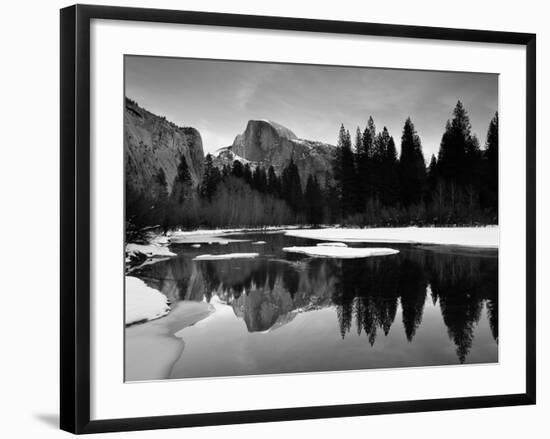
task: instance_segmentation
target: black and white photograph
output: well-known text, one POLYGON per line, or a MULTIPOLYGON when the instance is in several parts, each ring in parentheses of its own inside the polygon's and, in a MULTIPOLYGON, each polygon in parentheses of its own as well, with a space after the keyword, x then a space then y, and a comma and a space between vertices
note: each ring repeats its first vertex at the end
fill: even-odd
POLYGON ((498 74, 258 62, 125 55, 124 63, 125 289, 125 381, 137 381, 291 373, 304 373, 421 366, 443 366, 499 362, 498 303, 498 186, 498 74))
POLYGON ((550 136, 545 123, 549 117, 550 29, 544 3, 465 0, 446 5, 429 0, 373 2, 342 0, 335 2, 225 0, 93 0, 84 4, 33 0, 3 4, 2 134, 2 348, 1 437, 53 439, 77 435, 154 439, 283 438, 357 436, 416 439, 522 438, 526 432, 548 431, 550 383, 543 375, 548 368, 550 327, 544 302, 550 290, 549 247, 550 136))

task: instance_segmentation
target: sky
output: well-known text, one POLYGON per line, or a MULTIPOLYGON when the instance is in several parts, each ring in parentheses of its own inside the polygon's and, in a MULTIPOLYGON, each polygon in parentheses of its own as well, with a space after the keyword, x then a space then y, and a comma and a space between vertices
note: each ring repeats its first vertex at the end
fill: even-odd
POLYGON ((473 131, 484 146, 488 125, 498 108, 498 74, 385 69, 354 67, 308 65, 133 56, 125 56, 125 93, 142 107, 181 126, 192 126, 200 131, 206 153, 231 145, 236 135, 243 132, 249 119, 269 119, 286 126, 300 138, 325 142, 335 145, 341 123, 349 130, 353 138, 357 126, 363 131, 370 115, 374 119, 377 130, 387 127, 399 147, 404 121, 410 116, 421 139, 425 158, 428 163, 432 154, 437 154, 446 121, 452 117, 452 111, 458 100, 462 101, 470 117, 473 131))

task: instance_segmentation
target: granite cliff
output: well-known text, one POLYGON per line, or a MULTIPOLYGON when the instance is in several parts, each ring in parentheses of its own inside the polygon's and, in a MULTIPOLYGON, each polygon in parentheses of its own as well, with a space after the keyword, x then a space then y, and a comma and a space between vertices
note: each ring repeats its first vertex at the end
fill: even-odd
POLYGON ((325 143, 298 138, 291 130, 273 121, 261 120, 249 120, 245 130, 242 134, 237 135, 232 145, 228 147, 222 148, 217 151, 218 164, 229 164, 236 159, 250 164, 254 167, 259 165, 266 168, 272 166, 279 175, 292 159, 298 168, 304 188, 309 175, 314 175, 322 186, 333 182, 332 166, 335 150, 334 146, 325 143))
POLYGON ((124 140, 126 184, 140 194, 150 187, 153 176, 162 168, 165 174, 168 192, 170 192, 176 175, 176 171, 182 155, 185 157, 194 187, 200 183, 202 175, 204 155, 202 142, 200 134, 195 128, 187 127, 180 127, 160 116, 154 114, 142 108, 132 100, 126 98, 124 113, 124 140))

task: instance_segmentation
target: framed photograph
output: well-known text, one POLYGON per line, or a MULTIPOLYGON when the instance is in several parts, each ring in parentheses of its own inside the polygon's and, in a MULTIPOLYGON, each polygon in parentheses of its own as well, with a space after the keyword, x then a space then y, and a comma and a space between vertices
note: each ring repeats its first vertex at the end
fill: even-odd
POLYGON ((535 404, 535 34, 194 12, 76 5, 61 10, 61 428, 74 433, 86 433, 535 404))

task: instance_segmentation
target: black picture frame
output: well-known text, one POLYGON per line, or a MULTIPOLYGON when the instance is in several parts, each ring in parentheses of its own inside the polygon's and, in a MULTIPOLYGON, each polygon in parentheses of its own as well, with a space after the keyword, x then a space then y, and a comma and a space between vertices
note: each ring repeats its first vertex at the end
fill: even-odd
POLYGON ((60 10, 60 65, 61 197, 60 246, 61 254, 60 291, 61 335, 60 364, 60 427, 75 434, 261 422, 413 412, 536 404, 536 317, 535 313, 536 289, 536 173, 536 34, 351 22, 184 11, 80 5, 75 5, 60 10), (308 407, 215 413, 188 414, 120 419, 90 420, 90 129, 90 23, 92 19, 171 23, 328 33, 511 44, 526 46, 526 146, 527 150, 526 247, 526 393, 503 395, 308 407))

